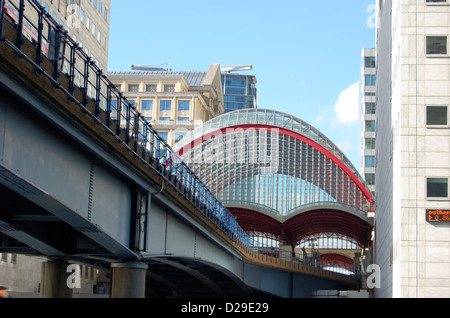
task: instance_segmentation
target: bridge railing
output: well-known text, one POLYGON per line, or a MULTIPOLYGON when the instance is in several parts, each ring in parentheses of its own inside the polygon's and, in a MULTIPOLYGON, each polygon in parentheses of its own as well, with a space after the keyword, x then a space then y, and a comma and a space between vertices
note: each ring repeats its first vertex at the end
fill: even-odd
MULTIPOLYGON (((65 92, 69 100, 80 106, 83 111, 91 116, 98 124, 103 126, 131 151, 155 171, 183 196, 221 231, 241 248, 254 257, 261 260, 268 257, 248 234, 240 227, 235 218, 186 164, 179 157, 138 110, 135 104, 125 98, 121 92, 107 77, 99 66, 81 45, 75 41, 63 25, 57 22, 37 0, 0 0, 0 40, 8 45, 22 58, 34 66, 35 70, 47 77, 53 85, 65 92), (4 31, 6 22, 17 30, 15 39, 8 39, 4 31), (26 40, 33 45, 33 56, 27 55, 23 49, 26 40), (53 65, 52 72, 47 72, 43 64, 45 58, 53 65), (62 77, 68 85, 60 84, 62 77)), ((288 257, 283 256, 280 250, 277 255, 270 255, 271 262, 287 261, 288 257)), ((307 264, 291 257, 290 262, 296 266, 302 266, 307 264)))

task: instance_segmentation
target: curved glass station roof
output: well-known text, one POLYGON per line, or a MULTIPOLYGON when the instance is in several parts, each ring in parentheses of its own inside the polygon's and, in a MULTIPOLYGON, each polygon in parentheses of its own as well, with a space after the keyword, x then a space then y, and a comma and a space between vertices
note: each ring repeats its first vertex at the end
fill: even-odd
POLYGON ((320 232, 341 233, 352 238, 361 245, 365 245, 370 231, 366 215, 373 201, 372 196, 356 169, 340 150, 322 133, 307 123, 295 117, 275 110, 255 109, 246 109, 227 113, 213 119, 194 130, 175 145, 174 149, 185 163, 193 170, 221 202, 225 204, 234 214, 240 215, 241 224, 247 217, 247 229, 258 230, 256 224, 277 236, 284 235, 284 240, 292 244, 297 243, 303 237, 320 232), (309 219, 311 226, 301 228, 299 221, 309 219), (324 215, 337 222, 325 222, 324 215), (319 210, 323 212, 319 218, 314 218, 319 210), (283 229, 291 227, 288 234, 283 229), (341 223, 348 223, 346 229, 341 223))

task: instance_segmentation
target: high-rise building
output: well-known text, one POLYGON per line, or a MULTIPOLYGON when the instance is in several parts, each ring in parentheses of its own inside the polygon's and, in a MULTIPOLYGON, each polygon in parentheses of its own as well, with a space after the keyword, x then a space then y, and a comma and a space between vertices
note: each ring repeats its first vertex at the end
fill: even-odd
POLYGON ((222 81, 222 85, 224 100, 225 113, 236 110, 243 109, 257 108, 257 103, 258 99, 256 85, 257 81, 255 76, 251 75, 247 75, 235 73, 232 73, 225 68, 224 68, 221 75, 222 81))
POLYGON ((360 111, 361 133, 361 140, 359 149, 360 159, 360 164, 359 171, 364 178, 369 189, 373 192, 375 191, 375 141, 376 135, 375 131, 376 123, 376 56, 375 49, 362 49, 362 59, 360 87, 360 111))
POLYGON ((375 236, 376 256, 375 263, 380 266, 378 286, 374 289, 376 297, 450 297, 450 204, 449 189, 450 167, 450 130, 448 109, 450 101, 450 59, 448 43, 450 32, 450 2, 446 0, 377 0, 377 47, 376 174, 376 232, 375 236))
POLYGON ((135 105, 138 110, 168 143, 171 147, 196 127, 224 112, 224 106, 220 74, 220 65, 211 63, 209 70, 200 72, 196 71, 180 72, 168 70, 160 71, 140 71, 112 72, 108 73, 108 77, 123 93, 128 100, 135 105))
MULTIPOLYGON (((111 0, 39 0, 38 2, 43 6, 56 22, 63 26, 63 27, 73 39, 74 41, 78 42, 85 52, 98 66, 106 71, 108 63, 109 32, 110 24, 111 0)), ((27 11, 32 12, 32 10, 27 11)))

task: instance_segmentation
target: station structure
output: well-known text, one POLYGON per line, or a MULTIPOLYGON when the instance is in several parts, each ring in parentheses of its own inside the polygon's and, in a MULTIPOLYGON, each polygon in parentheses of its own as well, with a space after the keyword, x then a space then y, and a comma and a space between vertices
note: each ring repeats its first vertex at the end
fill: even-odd
POLYGON ((289 251, 300 257, 319 258, 323 260, 350 266, 360 265, 361 257, 370 258, 372 240, 374 199, 364 180, 343 153, 320 131, 298 118, 278 111, 265 109, 245 109, 224 114, 211 120, 194 130, 174 146, 174 150, 236 218, 240 227, 269 249, 289 251))

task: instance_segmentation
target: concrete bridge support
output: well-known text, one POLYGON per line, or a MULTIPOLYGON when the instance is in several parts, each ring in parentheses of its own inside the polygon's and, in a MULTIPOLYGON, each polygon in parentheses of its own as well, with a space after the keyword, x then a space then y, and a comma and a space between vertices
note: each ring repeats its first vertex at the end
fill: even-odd
POLYGON ((70 264, 63 260, 50 260, 43 263, 41 271, 41 281, 40 294, 41 298, 72 298, 73 290, 68 286, 67 281, 69 274, 67 273, 67 269, 70 264))
POLYGON ((111 298, 145 298, 145 284, 147 265, 143 263, 137 262, 130 262, 128 263, 115 263, 111 265, 112 275, 111 298))

